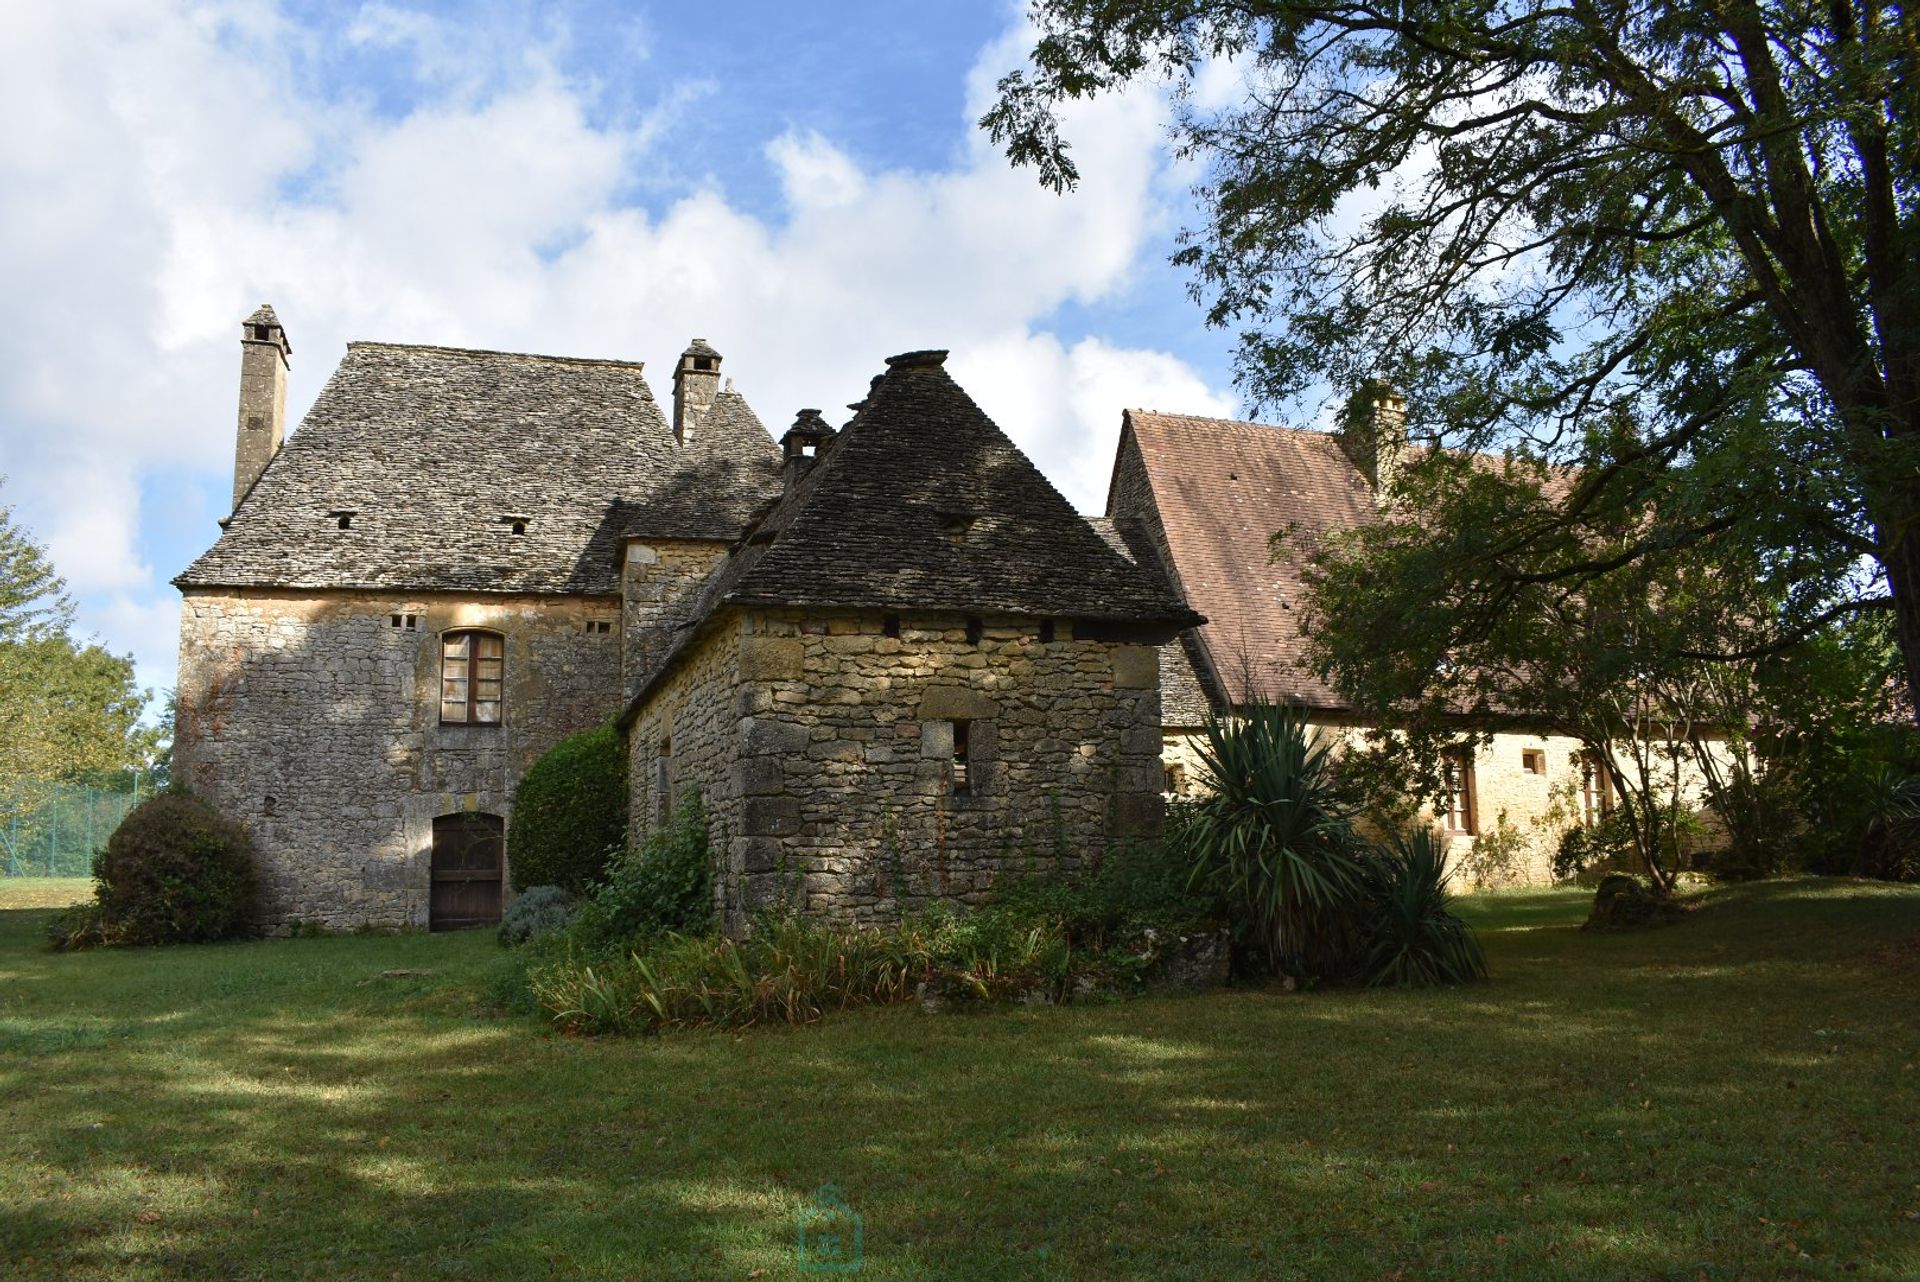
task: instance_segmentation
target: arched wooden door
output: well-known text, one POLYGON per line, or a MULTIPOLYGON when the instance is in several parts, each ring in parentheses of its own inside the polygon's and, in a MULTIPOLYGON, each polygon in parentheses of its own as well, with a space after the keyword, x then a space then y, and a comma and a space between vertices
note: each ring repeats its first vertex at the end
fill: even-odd
POLYGON ((431 864, 430 929, 436 931, 497 924, 501 915, 504 842, 504 821, 496 814, 462 813, 436 817, 433 822, 431 864))

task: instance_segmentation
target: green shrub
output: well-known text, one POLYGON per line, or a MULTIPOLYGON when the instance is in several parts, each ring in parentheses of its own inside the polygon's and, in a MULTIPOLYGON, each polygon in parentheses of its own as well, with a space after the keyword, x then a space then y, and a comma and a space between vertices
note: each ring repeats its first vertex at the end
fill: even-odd
POLYGON ((652 830, 636 850, 611 852, 603 878, 593 886, 571 932, 580 943, 589 946, 621 945, 664 932, 703 933, 712 928, 714 917, 711 863, 706 816, 698 790, 688 788, 666 822, 652 830))
POLYGON ((257 917, 257 859, 252 841, 242 828, 190 794, 169 791, 155 795, 131 810, 94 861, 98 918, 89 922, 78 916, 55 923, 66 938, 54 938, 55 946, 78 947, 99 943, 138 945, 206 942, 251 934, 257 917))
POLYGON ((1357 939, 1357 911, 1364 885, 1364 845, 1354 829, 1351 802, 1334 775, 1331 745, 1311 733, 1303 710, 1262 703, 1232 721, 1210 720, 1199 753, 1207 795, 1196 803, 1185 834, 1193 885, 1215 896, 1244 942, 1258 950, 1270 972, 1305 979, 1337 976, 1350 968, 1357 939))
POLYGON ((1486 979, 1484 952, 1469 927, 1451 912, 1444 840, 1427 828, 1396 837, 1368 861, 1366 936, 1358 977, 1369 986, 1425 987, 1486 979))
POLYGON ((110 942, 100 904, 95 900, 74 905, 58 913, 48 925, 48 943, 53 952, 76 951, 106 945, 110 942))
POLYGON ((1593 824, 1572 826, 1562 836, 1552 862, 1552 875, 1557 882, 1577 881, 1586 884, 1608 872, 1629 869, 1635 865, 1637 854, 1633 833, 1623 811, 1613 810, 1593 824))
POLYGON ((562 929, 571 921, 577 910, 576 899, 561 888, 553 886, 538 886, 522 892, 503 911, 498 933, 499 942, 506 946, 517 946, 562 929))
POLYGON ((626 844, 628 788, 624 737, 610 724, 563 739, 530 766, 515 791, 507 843, 514 889, 521 891, 549 884, 578 895, 604 875, 610 853, 626 844))

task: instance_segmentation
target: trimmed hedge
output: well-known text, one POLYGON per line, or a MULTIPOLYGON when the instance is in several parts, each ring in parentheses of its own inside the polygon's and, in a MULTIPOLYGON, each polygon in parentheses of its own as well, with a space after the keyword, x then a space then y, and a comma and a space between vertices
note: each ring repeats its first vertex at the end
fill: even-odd
POLYGON ((251 839, 244 829, 195 797, 178 791, 155 794, 129 813, 93 861, 97 902, 89 911, 57 924, 51 940, 56 947, 73 948, 103 943, 139 945, 206 942, 253 934, 258 902, 257 856, 251 839))
POLYGON ((515 793, 507 839, 512 885, 521 892, 539 886, 556 886, 573 895, 582 895, 605 875, 610 854, 624 848, 626 842, 628 786, 624 737, 609 724, 564 739, 539 758, 522 778, 515 793))

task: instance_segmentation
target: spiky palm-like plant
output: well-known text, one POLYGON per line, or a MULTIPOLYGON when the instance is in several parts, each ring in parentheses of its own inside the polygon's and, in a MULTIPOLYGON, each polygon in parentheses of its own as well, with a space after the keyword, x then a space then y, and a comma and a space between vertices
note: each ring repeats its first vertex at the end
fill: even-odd
POLYGON ((1250 928, 1274 973, 1306 977, 1336 977, 1349 968, 1357 941, 1360 902, 1365 884, 1364 847, 1334 786, 1332 745, 1311 732, 1302 709, 1259 703, 1233 719, 1211 719, 1198 752, 1206 795, 1196 803, 1184 837, 1194 862, 1193 883, 1219 895, 1231 914, 1250 928))
POLYGON ((1360 960, 1360 975, 1369 986, 1427 987, 1486 979, 1486 963, 1478 941, 1469 927, 1452 913, 1443 839, 1427 828, 1395 836, 1369 863, 1367 942, 1360 960))

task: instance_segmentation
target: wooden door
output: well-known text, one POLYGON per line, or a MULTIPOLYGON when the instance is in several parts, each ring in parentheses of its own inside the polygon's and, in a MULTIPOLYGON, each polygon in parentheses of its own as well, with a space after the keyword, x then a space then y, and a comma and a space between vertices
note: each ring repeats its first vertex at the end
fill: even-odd
POLYGON ((501 916, 504 822, 499 816, 477 812, 441 816, 434 820, 431 865, 430 928, 436 931, 497 924, 501 916))

